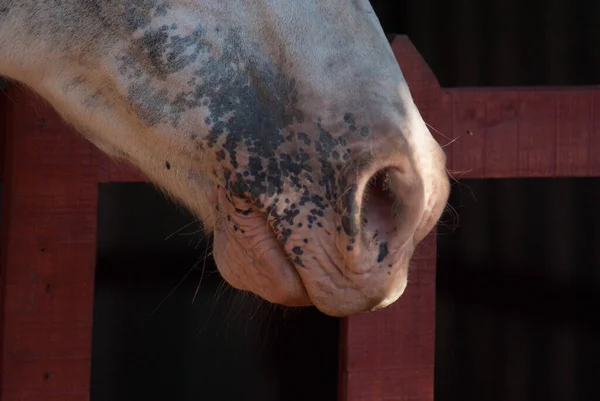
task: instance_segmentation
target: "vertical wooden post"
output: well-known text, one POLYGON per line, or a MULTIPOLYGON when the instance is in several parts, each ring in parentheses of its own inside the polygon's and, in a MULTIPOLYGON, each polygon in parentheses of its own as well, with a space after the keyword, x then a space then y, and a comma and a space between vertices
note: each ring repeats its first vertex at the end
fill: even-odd
POLYGON ((340 400, 347 401, 401 400, 433 401, 434 379, 435 305, 435 232, 420 245, 417 253, 414 257, 409 278, 410 284, 400 300, 391 306, 379 312, 344 319, 342 323, 342 357, 344 361, 340 381, 340 400))
MULTIPOLYGON (((411 264, 408 287, 399 301, 382 311, 344 319, 342 323, 341 343, 340 401, 404 400, 433 401, 434 391, 435 310, 436 235, 434 231, 419 246, 411 264)), ((426 122, 439 121, 445 117, 440 111, 441 90, 434 75, 406 36, 396 36, 391 44, 405 76, 414 99, 426 122)))
POLYGON ((2 205, 2 236, 0 290, 0 324, 2 332, 0 348, 0 401, 44 401, 57 400, 80 401, 89 400, 94 277, 96 250, 97 181, 96 151, 77 134, 72 133, 50 107, 37 96, 26 90, 12 86, 8 90, 6 121, 7 128, 2 205))

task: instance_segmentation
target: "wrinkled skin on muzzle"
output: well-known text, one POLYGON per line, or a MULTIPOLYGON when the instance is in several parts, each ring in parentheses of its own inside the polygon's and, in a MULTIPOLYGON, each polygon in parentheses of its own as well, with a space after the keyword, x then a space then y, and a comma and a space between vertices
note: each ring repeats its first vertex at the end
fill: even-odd
POLYGON ((71 2, 69 12, 45 21, 40 15, 27 35, 35 35, 46 29, 47 45, 36 43, 49 54, 45 74, 20 76, 18 70, 1 72, 26 82, 52 102, 57 109, 103 151, 134 163, 156 184, 195 212, 214 236, 214 257, 222 276, 234 287, 252 292, 269 301, 290 306, 314 305, 328 315, 344 316, 382 308, 397 300, 406 287, 409 262, 415 247, 435 225, 447 200, 449 188, 443 152, 430 134, 414 104, 400 69, 368 0, 301 0, 109 1, 91 10, 87 2, 71 2), (78 33, 64 42, 66 28, 78 33))

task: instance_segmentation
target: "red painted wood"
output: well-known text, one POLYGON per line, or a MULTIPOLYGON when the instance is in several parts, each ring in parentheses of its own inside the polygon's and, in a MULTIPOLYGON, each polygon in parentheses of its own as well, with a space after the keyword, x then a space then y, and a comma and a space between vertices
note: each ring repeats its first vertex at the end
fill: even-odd
POLYGON ((600 112, 600 87, 578 88, 541 88, 481 88, 445 90, 445 95, 451 99, 452 107, 447 109, 444 114, 451 114, 450 124, 442 123, 445 130, 452 133, 452 152, 449 162, 449 168, 457 177, 472 178, 498 178, 515 177, 598 176, 600 172, 600 162, 596 156, 600 150, 600 128, 598 112, 600 112))
POLYGON ((123 183, 126 182, 146 182, 147 180, 143 174, 129 163, 125 161, 117 161, 98 151, 98 157, 97 155, 99 169, 98 176, 98 180, 100 183, 119 182, 123 183))
POLYGON ((8 99, 2 87, 2 83, 0 80, 0 182, 2 182, 4 166, 5 143, 6 133, 6 103, 8 99))
POLYGON ((485 98, 476 93, 465 92, 460 94, 463 96, 453 96, 452 108, 453 112, 452 117, 452 130, 454 138, 461 138, 452 144, 453 151, 452 170, 471 175, 483 176, 484 172, 486 134, 485 130, 487 113, 485 98))
POLYGON ((557 100, 556 137, 556 174, 563 176, 583 176, 588 174, 589 159, 594 156, 589 154, 589 148, 591 136, 591 106, 593 97, 590 92, 578 91, 572 91, 570 92, 559 92, 557 100))
POLYGON ((591 133, 589 147, 589 155, 588 157, 589 169, 588 176, 600 177, 600 103, 600 91, 596 91, 591 94, 591 103, 590 107, 591 113, 590 131, 591 133))
POLYGON ((520 103, 519 112, 522 119, 519 123, 519 172, 527 176, 554 176, 556 172, 556 131, 555 127, 556 115, 556 104, 557 96, 555 92, 528 91, 520 94, 520 103))
POLYGON ((435 233, 431 233, 419 247, 411 265, 409 276, 409 285, 400 300, 382 311, 344 319, 342 325, 342 355, 343 361, 340 382, 340 399, 353 401, 390 400, 433 400, 435 317, 435 233))
POLYGON ((12 86, 8 91, 11 100, 8 104, 6 150, 2 206, 2 232, 0 322, 2 329, 0 356, 0 400, 55 400, 89 400, 91 344, 95 258, 96 246, 97 181, 96 150, 78 135, 71 132, 57 115, 38 97, 25 90, 12 86))
MULTIPOLYGON (((52 395, 44 396, 43 401, 84 401, 89 400, 89 395, 75 394, 69 394, 65 395, 61 394, 62 395, 52 395)), ((42 401, 35 395, 27 395, 22 397, 20 396, 10 396, 2 401, 42 401)))
POLYGON ((600 154, 600 91, 597 91, 592 94, 592 98, 590 106, 590 112, 591 116, 590 127, 591 136, 590 137, 588 162, 589 166, 588 175, 592 177, 600 177, 600 154))
MULTIPOLYGON (((499 177, 504 176, 513 177, 519 175, 519 125, 518 121, 519 109, 519 92, 507 90, 488 94, 485 100, 486 104, 486 124, 484 132, 485 137, 484 148, 482 153, 485 164, 482 171, 486 176, 499 177)), ((463 141, 468 142, 471 136, 467 133, 463 141)), ((477 131, 472 133, 472 137, 483 134, 477 131)))

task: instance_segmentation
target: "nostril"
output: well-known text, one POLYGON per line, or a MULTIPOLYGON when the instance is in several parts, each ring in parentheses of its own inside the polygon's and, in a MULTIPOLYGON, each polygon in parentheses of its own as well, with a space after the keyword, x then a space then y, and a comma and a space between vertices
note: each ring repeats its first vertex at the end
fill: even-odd
POLYGON ((394 233, 398 231, 398 226, 401 219, 402 209, 402 204, 399 198, 395 195, 393 182, 390 175, 391 169, 384 169, 379 171, 369 179, 364 191, 361 212, 361 219, 363 235, 367 241, 382 243, 386 242, 394 233))
POLYGON ((386 254, 389 245, 390 251, 402 245, 412 237, 423 214, 424 206, 424 195, 422 183, 418 176, 410 172, 404 172, 396 168, 390 167, 378 171, 368 181, 363 192, 361 207, 361 225, 362 237, 366 242, 379 246, 381 253, 386 254))

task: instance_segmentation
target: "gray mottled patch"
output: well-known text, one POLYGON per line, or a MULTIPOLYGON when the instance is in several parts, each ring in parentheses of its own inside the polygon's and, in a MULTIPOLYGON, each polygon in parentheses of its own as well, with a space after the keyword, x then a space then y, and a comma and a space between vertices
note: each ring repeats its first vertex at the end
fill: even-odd
POLYGON ((159 4, 159 0, 137 0, 139 1, 124 2, 124 15, 126 19, 128 30, 133 31, 145 28, 151 23, 153 13, 158 13, 159 11, 166 10, 166 6, 163 4, 159 4))
POLYGON ((137 108, 139 117, 149 125, 154 125, 160 122, 165 106, 168 105, 168 93, 166 89, 158 90, 153 90, 147 79, 146 81, 134 82, 128 87, 128 96, 132 99, 136 99, 137 108))
POLYGON ((164 79, 170 74, 180 71, 194 62, 195 62, 200 52, 209 46, 202 41, 203 31, 199 26, 194 32, 189 35, 185 35, 169 34, 173 31, 173 27, 165 25, 158 29, 145 31, 142 37, 134 42, 134 46, 145 51, 148 62, 147 65, 153 68, 152 75, 164 79))
MULTIPOLYGON (((357 143, 370 134, 368 129, 353 112, 345 112, 334 118, 327 116, 327 124, 317 116, 306 117, 299 99, 297 82, 285 69, 244 46, 241 33, 234 27, 219 29, 219 49, 200 23, 189 35, 181 35, 176 24, 168 23, 158 26, 155 18, 168 16, 170 9, 157 1, 147 0, 139 2, 129 10, 128 27, 133 30, 142 30, 128 52, 121 57, 119 71, 129 83, 128 94, 130 102, 135 105, 134 112, 148 125, 169 124, 176 127, 185 113, 193 109, 202 109, 205 135, 185 134, 198 150, 211 153, 220 167, 214 173, 231 195, 252 200, 260 211, 267 213, 279 241, 285 244, 296 229, 315 230, 323 228, 322 219, 326 218, 325 211, 330 210, 339 219, 338 230, 353 238, 361 232, 356 219, 359 212, 356 196, 357 188, 352 180, 357 170, 370 165, 372 156, 367 151, 352 151, 351 143, 357 143), (184 74, 187 90, 169 94, 162 84, 171 74, 184 74), (283 196, 291 191, 297 194, 293 202, 283 196)), ((290 258, 302 267, 302 247, 292 244, 290 258)), ((245 215, 252 213, 253 209, 236 212, 245 215)))

